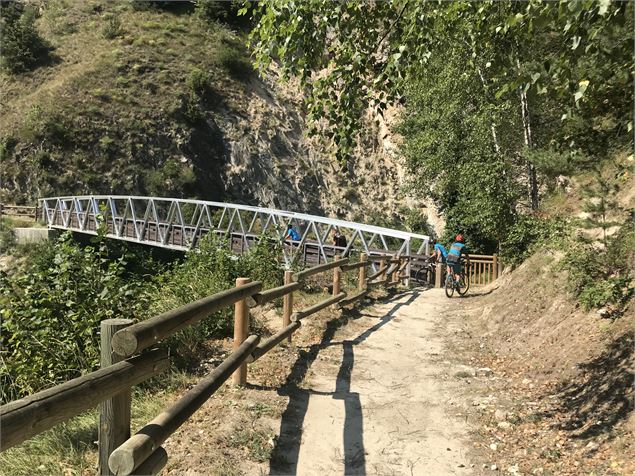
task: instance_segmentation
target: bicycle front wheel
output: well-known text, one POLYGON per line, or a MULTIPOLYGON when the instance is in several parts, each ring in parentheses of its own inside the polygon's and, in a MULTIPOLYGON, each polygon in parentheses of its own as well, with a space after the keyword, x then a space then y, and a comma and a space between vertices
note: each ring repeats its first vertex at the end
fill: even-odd
POLYGON ((445 285, 445 293, 448 298, 452 298, 454 291, 454 279, 453 274, 452 272, 448 272, 446 276, 445 285))
POLYGON ((425 285, 427 278, 427 269, 422 267, 416 272, 414 277, 414 281, 421 285, 425 285))

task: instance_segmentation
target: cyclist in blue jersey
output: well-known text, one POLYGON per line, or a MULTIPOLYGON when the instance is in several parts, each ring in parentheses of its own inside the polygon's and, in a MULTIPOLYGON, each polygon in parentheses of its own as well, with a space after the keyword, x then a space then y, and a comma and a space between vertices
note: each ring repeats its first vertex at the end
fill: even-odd
POLYGON ((284 240, 290 239, 294 241, 298 241, 300 240, 300 236, 297 231, 293 228, 292 224, 288 224, 284 239, 286 239, 284 240))
POLYGON ((434 239, 432 241, 433 246, 434 246, 432 255, 437 263, 441 263, 445 264, 446 263, 447 255, 448 254, 446 249, 443 245, 439 243, 434 239))
POLYGON ((460 280, 460 275, 462 271, 462 267, 461 258, 464 254, 467 258, 468 253, 464 243, 463 242, 464 240, 462 235, 458 234, 447 255, 447 260, 448 266, 452 269, 456 283, 460 280))

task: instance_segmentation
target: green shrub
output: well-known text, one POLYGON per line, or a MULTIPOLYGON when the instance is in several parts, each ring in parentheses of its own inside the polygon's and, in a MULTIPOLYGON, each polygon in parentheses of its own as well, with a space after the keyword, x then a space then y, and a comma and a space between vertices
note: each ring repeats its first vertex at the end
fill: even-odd
POLYGON ((113 39, 122 35, 123 34, 123 30, 121 21, 118 15, 114 14, 110 14, 105 17, 106 22, 102 30, 102 34, 104 38, 109 39, 113 39))
POLYGON ((407 230, 411 232, 431 236, 435 236, 434 228, 428 223, 428 216, 419 209, 415 208, 407 208, 401 211, 404 216, 403 222, 407 230))
POLYGON ((201 70, 197 68, 193 68, 190 72, 187 77, 186 82, 187 87, 189 91, 195 94, 200 95, 205 93, 209 86, 210 82, 210 76, 208 73, 201 70))
POLYGON ((30 255, 30 263, 26 272, 9 276, 0 272, 0 315, 2 319, 0 346, 4 354, 0 376, 0 399, 4 401, 37 391, 45 387, 57 384, 96 368, 99 359, 98 336, 99 322, 104 319, 120 317, 134 317, 145 307, 142 301, 142 284, 126 274, 126 254, 110 260, 105 245, 82 247, 72 241, 70 233, 66 233, 53 245, 43 245, 30 255))
MULTIPOLYGON (((280 248, 264 240, 242 255, 234 255, 226 242, 210 234, 203 239, 197 248, 189 252, 184 260, 156 279, 149 297, 148 317, 177 308, 196 300, 233 287, 238 277, 248 277, 254 280, 262 281, 265 288, 278 286, 282 284, 283 271, 280 263, 280 248)), ((224 337, 230 335, 233 324, 233 308, 230 307, 215 313, 202 321, 199 325, 187 328, 166 342, 173 350, 178 366, 186 366, 196 359, 199 344, 212 337, 224 337)))
POLYGON ((608 304, 619 305, 632 294, 633 290, 631 278, 627 276, 609 276, 608 278, 586 283, 579 294, 578 299, 583 308, 587 310, 594 308, 599 308, 608 304))
POLYGON ((47 58, 51 47, 39 34, 35 26, 36 10, 19 2, 0 2, 0 30, 2 34, 2 46, 0 53, 1 65, 11 73, 16 74, 32 69, 47 58))
POLYGON ((9 224, 8 220, 0 217, 0 255, 5 254, 15 246, 15 237, 13 233, 9 224))
POLYGON ((71 137, 72 126, 67 117, 57 111, 45 109, 38 105, 35 105, 27 112, 25 120, 20 129, 18 135, 25 142, 40 142, 45 141, 55 145, 63 146, 67 144, 71 137))
POLYGON ((506 264, 516 265, 520 263, 530 256, 538 247, 549 242, 554 245, 556 241, 568 239, 571 233, 571 226, 570 221, 562 217, 548 218, 543 218, 531 215, 518 215, 515 221, 510 227, 505 238, 501 243, 501 254, 506 264))
POLYGON ((608 248, 604 249, 582 240, 571 241, 567 246, 565 256, 559 266, 568 272, 567 288, 575 297, 584 309, 598 308, 608 306, 612 309, 611 315, 619 315, 624 304, 633 294, 634 287, 633 264, 633 249, 635 249, 635 232, 628 220, 616 234, 607 239, 608 248))
POLYGON ((193 169, 186 164, 180 163, 174 160, 168 160, 158 169, 146 173, 145 180, 145 187, 149 194, 159 196, 182 196, 187 194, 188 189, 196 182, 196 175, 193 169))
POLYGON ((219 21, 226 20, 228 15, 228 10, 229 2, 214 0, 198 0, 196 3, 195 12, 196 16, 203 21, 209 23, 213 23, 219 21))
POLYGON ((249 79, 253 74, 254 71, 251 63, 239 46, 231 42, 223 40, 219 44, 218 59, 219 63, 223 66, 234 79, 245 81, 249 79))

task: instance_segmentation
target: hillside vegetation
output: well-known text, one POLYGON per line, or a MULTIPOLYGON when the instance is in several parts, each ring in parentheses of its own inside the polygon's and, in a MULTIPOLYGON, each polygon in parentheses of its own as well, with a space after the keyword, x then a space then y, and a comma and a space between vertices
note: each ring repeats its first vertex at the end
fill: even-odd
POLYGON ((17 71, 1 70, 2 94, 0 122, 0 201, 28 203, 45 196, 79 193, 134 194, 223 200, 309 212, 396 226, 407 214, 410 203, 400 185, 404 168, 394 160, 394 147, 383 146, 384 131, 371 126, 358 156, 359 172, 350 178, 339 175, 327 143, 306 135, 301 91, 294 82, 279 85, 275 66, 258 76, 253 70, 245 43, 249 23, 236 17, 229 2, 121 2, 54 0, 29 2, 19 23, 28 20, 47 46, 47 56, 17 71))

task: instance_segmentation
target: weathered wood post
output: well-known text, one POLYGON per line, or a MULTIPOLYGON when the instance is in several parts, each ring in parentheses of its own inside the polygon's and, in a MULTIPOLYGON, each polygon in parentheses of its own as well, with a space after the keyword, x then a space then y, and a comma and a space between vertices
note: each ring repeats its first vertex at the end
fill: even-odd
MULTIPOLYGON (((340 267, 337 267, 333 269, 333 285, 332 294, 333 296, 337 296, 340 292, 341 286, 341 281, 342 271, 340 267)), ((336 309, 337 309, 339 303, 335 303, 332 307, 336 309)))
POLYGON ((442 287, 443 282, 442 284, 443 269, 444 265, 441 261, 437 261, 435 269, 435 283, 433 287, 438 288, 442 287))
POLYGON ((497 254, 493 254, 493 278, 495 281, 498 277, 498 258, 497 254))
POLYGON ((391 277, 390 278, 390 282, 393 283, 397 281, 398 280, 399 270, 402 264, 402 259, 400 256, 398 259, 397 265, 393 272, 391 277))
POLYGON ((386 268, 386 260, 381 260, 379 269, 380 273, 378 277, 381 280, 386 278, 385 274, 386 268))
MULTIPOLYGON (((249 308, 247 304, 247 298, 239 300, 235 304, 234 327, 234 332, 233 351, 235 352, 245 340, 247 337, 249 329, 249 308)), ((233 384, 242 386, 246 384, 247 374, 247 364, 245 361, 233 374, 233 384)), ((236 287, 242 286, 252 281, 248 278, 236 278, 236 287)))
MULTIPOLYGON (((293 312, 293 291, 283 296, 283 329, 290 325, 291 321, 291 316, 293 312)), ((287 270, 284 275, 284 285, 293 283, 293 271, 287 270)), ((287 341, 290 343, 292 338, 290 334, 287 341)))
MULTIPOLYGON (((358 281, 358 291, 361 291, 360 292, 364 290, 366 286, 366 266, 362 266, 359 270, 358 281)), ((360 256, 360 261, 362 262, 366 262, 367 260, 367 256, 364 252, 360 256)))
MULTIPOLYGON (((126 441, 130 436, 131 392, 129 389, 100 404, 98 435, 99 469, 99 475, 113 475, 109 468, 108 463, 109 456, 115 449, 126 441)), ((134 321, 127 319, 108 319, 101 322, 101 359, 100 363, 102 368, 110 366, 125 359, 112 351, 111 343, 113 335, 119 330, 131 325, 134 321)))

